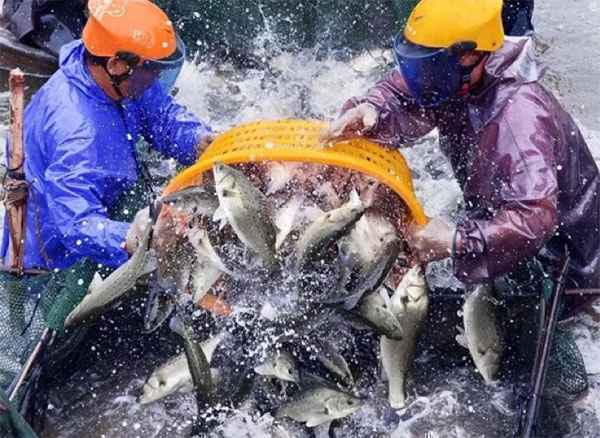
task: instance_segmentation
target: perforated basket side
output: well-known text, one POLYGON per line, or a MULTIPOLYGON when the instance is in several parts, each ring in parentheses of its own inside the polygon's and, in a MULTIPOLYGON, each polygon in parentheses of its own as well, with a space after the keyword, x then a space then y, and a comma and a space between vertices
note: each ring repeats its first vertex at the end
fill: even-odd
POLYGON ((357 171, 373 177, 385 184, 398 194, 407 206, 415 222, 422 225, 427 221, 421 206, 414 194, 411 173, 401 153, 363 139, 357 139, 338 143, 329 147, 319 145, 319 134, 326 124, 322 122, 298 120, 281 120, 279 121, 262 121, 239 126, 220 135, 201 156, 198 162, 174 178, 165 190, 165 194, 171 193, 193 184, 199 183, 204 172, 211 169, 214 163, 219 161, 230 164, 264 161, 290 161, 332 165, 357 171))

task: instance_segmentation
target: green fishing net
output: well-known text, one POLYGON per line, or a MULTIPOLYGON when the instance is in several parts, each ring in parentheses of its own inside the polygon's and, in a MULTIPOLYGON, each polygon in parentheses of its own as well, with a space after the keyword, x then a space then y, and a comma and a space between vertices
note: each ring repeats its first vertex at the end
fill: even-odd
POLYGON ((547 371, 545 392, 549 395, 555 396, 566 401, 571 401, 576 399, 588 389, 588 379, 582 355, 575 341, 573 334, 559 323, 555 331, 547 371))
MULTIPOLYGON (((86 328, 64 331, 64 321, 68 315, 84 297, 95 273, 99 272, 103 278, 110 274, 111 269, 99 265, 90 259, 84 258, 67 269, 57 270, 40 275, 26 275, 18 277, 9 273, 0 272, 0 391, 2 396, 11 393, 24 366, 44 335, 49 333, 58 338, 45 353, 47 366, 54 366, 76 349, 85 334, 86 328)), ((16 394, 12 404, 5 400, 0 399, 0 437, 33 437, 31 430, 18 414, 25 413, 26 408, 24 399, 30 385, 36 383, 27 381, 16 394)), ((109 217, 114 220, 130 222, 138 210, 148 205, 154 193, 146 182, 150 176, 143 172, 143 176, 134 187, 124 193, 109 213, 109 217)))

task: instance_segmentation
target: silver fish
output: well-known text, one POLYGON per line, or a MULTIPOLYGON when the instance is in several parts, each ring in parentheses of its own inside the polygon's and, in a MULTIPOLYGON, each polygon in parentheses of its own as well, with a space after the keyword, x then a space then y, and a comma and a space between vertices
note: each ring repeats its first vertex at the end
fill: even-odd
POLYGON ((188 238, 196 253, 196 259, 193 266, 191 274, 191 279, 193 298, 194 303, 198 303, 199 300, 203 298, 224 272, 232 276, 234 275, 225 265, 211 244, 208 234, 203 228, 193 228, 188 234, 188 238))
POLYGON ((391 299, 392 310, 400 323, 404 335, 401 340, 395 340, 382 336, 380 341, 382 366, 387 377, 389 390, 388 396, 391 407, 395 409, 405 408, 407 402, 406 383, 406 375, 412 365, 416 346, 417 336, 427 313, 429 301, 424 275, 420 265, 409 270, 400 283, 391 299))
POLYGON ((171 209, 158 218, 155 230, 152 246, 157 255, 157 278, 159 283, 174 289, 174 294, 180 294, 185 291, 189 282, 194 258, 194 252, 184 232, 177 216, 173 214, 171 209))
POLYGON ((175 307, 176 298, 174 295, 175 291, 165 286, 158 281, 154 281, 149 284, 149 294, 146 302, 143 322, 145 332, 150 333, 158 329, 171 314, 175 307))
POLYGON ((166 205, 170 205, 175 208, 175 212, 182 212, 194 216, 212 217, 219 205, 219 202, 215 191, 209 187, 201 186, 192 186, 174 193, 161 197, 159 201, 166 205))
POLYGON ((357 192, 352 192, 351 199, 341 207, 327 212, 318 217, 305 231, 297 243, 296 247, 297 261, 297 267, 301 269, 305 266, 308 261, 318 258, 319 254, 327 247, 349 231, 365 212, 365 207, 358 197, 357 192))
POLYGON ((393 233, 389 233, 377 239, 378 248, 370 260, 357 263, 346 255, 344 259, 346 263, 356 264, 351 275, 347 276, 350 281, 342 285, 340 296, 333 298, 337 302, 343 302, 343 307, 347 310, 354 308, 363 296, 378 289, 387 277, 400 253, 401 249, 401 240, 393 233))
POLYGON ((482 376, 486 384, 492 384, 499 367, 503 352, 503 338, 497 324, 495 309, 496 306, 491 287, 487 285, 479 285, 466 297, 463 309, 464 332, 457 336, 457 342, 468 349, 477 369, 482 376))
POLYGON ((374 329, 379 333, 384 335, 392 339, 402 339, 404 335, 402 326, 393 312, 391 308, 390 300, 385 291, 381 289, 363 297, 357 308, 356 313, 366 324, 374 329))
POLYGON ((219 210, 215 213, 216 217, 223 214, 241 241, 249 248, 258 254, 268 269, 273 269, 278 265, 275 250, 277 231, 270 214, 271 210, 265 195, 250 182, 243 172, 221 163, 214 163, 213 170, 217 193, 220 205, 219 210))
MULTIPOLYGON (((194 387, 185 352, 180 354, 170 359, 164 364, 154 371, 143 386, 143 394, 139 400, 141 404, 146 404, 154 402, 174 393, 179 392, 184 393, 191 392, 194 387)), ((223 339, 226 334, 222 333, 201 343, 200 346, 210 364, 215 350, 223 339)), ((214 381, 218 378, 219 371, 215 369, 211 369, 211 375, 214 381)))
POLYGON ((166 214, 159 216, 156 227, 156 238, 153 245, 158 256, 158 277, 162 282, 175 283, 177 292, 181 293, 187 288, 195 258, 194 252, 191 247, 187 234, 188 229, 186 225, 199 218, 211 218, 218 207, 218 199, 214 191, 207 187, 193 186, 160 198, 160 202, 162 206, 167 205, 166 214))
POLYGON ((362 407, 362 400, 349 394, 330 388, 323 386, 315 386, 304 391, 294 400, 279 408, 276 412, 276 417, 288 417, 300 422, 304 423, 309 427, 315 427, 333 420, 343 418, 352 414, 362 407))
POLYGON ((202 349, 200 344, 196 341, 191 324, 183 319, 184 318, 176 312, 170 321, 170 328, 183 339, 183 344, 188 365, 194 386, 199 417, 210 405, 213 397, 213 382, 209 362, 206 355, 202 349))
POLYGON ((114 271, 104 281, 98 273, 95 274, 88 288, 88 293, 83 299, 67 317, 65 321, 65 327, 69 327, 80 323, 97 315, 135 286, 137 279, 144 274, 146 265, 151 255, 149 248, 149 244, 151 239, 153 228, 152 224, 148 224, 144 231, 139 245, 129 260, 114 271))
POLYGON ((275 377, 281 380, 298 383, 299 381, 299 373, 295 358, 289 353, 285 351, 278 351, 272 355, 263 363, 255 367, 254 371, 258 374, 265 376, 270 376, 275 377))
POLYGON ((333 373, 342 378, 345 383, 353 384, 354 380, 351 371, 347 362, 340 352, 339 353, 336 347, 327 341, 319 341, 317 342, 319 349, 317 354, 317 358, 323 365, 323 366, 333 373))

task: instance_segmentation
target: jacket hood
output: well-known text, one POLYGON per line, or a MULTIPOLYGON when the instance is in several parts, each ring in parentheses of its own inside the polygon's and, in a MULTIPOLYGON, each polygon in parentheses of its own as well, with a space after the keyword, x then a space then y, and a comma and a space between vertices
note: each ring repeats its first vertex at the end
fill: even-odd
POLYGON ((534 82, 540 79, 543 73, 543 69, 541 69, 535 58, 535 50, 533 40, 527 37, 506 37, 502 48, 491 55, 486 64, 485 69, 487 74, 492 77, 498 79, 513 79, 520 83, 525 83, 534 82))
POLYGON ((470 117, 472 125, 476 130, 480 129, 497 116, 522 85, 538 81, 543 76, 543 70, 536 60, 533 39, 526 37, 506 37, 502 48, 490 56, 486 62, 483 86, 476 93, 471 95, 468 101, 470 108, 470 117))
POLYGON ((84 57, 84 46, 81 40, 75 40, 61 47, 59 58, 59 67, 61 72, 67 77, 68 81, 89 97, 99 102, 110 104, 115 104, 104 92, 95 81, 91 75, 86 65, 84 57))

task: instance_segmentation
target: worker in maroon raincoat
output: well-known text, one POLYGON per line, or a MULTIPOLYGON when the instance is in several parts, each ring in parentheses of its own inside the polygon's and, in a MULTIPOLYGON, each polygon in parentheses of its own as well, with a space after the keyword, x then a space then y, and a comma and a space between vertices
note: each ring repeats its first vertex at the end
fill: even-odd
MULTIPOLYGON (((541 72, 534 60, 533 42, 527 38, 504 38, 499 12, 501 1, 483 0, 477 10, 446 5, 445 0, 423 0, 414 9, 403 34, 395 40, 394 49, 398 67, 361 97, 352 98, 344 105, 341 116, 330 125, 322 139, 328 141, 364 136, 390 147, 402 147, 438 128, 440 148, 448 158, 464 195, 467 218, 455 226, 440 218, 433 218, 428 225, 414 231, 411 237, 414 250, 421 261, 428 262, 452 256, 457 277, 467 284, 493 280, 515 269, 519 263, 536 256, 550 274, 556 271, 567 247, 570 257, 567 287, 594 288, 600 287, 600 179, 598 169, 577 126, 551 93, 538 82, 541 72)), ((569 304, 573 312, 576 302, 569 304)))

